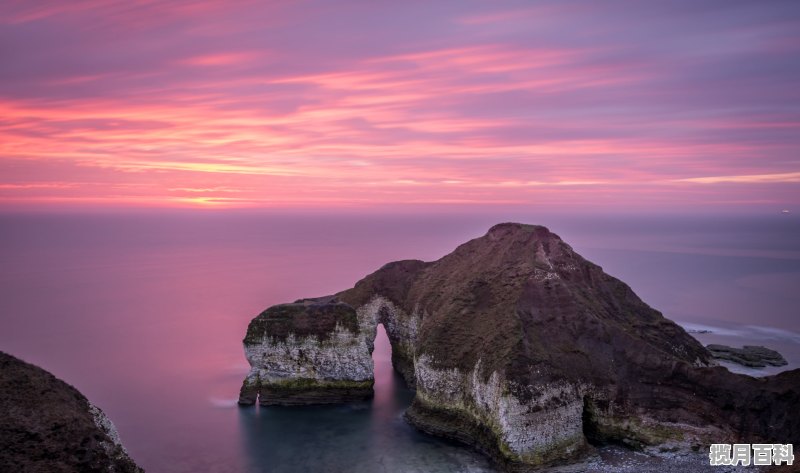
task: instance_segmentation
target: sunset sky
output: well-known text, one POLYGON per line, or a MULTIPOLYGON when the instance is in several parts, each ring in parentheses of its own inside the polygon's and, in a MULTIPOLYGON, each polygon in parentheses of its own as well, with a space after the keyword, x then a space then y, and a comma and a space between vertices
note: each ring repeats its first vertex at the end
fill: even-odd
POLYGON ((509 2, 335 1, 301 2, 55 1, 3 0, 0 13, 0 210, 102 208, 349 208, 511 206, 558 209, 764 210, 800 209, 800 1, 597 1, 509 2))

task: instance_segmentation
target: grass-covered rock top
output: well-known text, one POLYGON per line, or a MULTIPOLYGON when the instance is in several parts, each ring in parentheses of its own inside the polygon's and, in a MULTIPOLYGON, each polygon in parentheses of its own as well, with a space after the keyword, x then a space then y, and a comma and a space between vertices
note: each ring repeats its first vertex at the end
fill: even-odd
POLYGON ((259 344, 265 337, 284 342, 291 333, 297 338, 302 338, 313 336, 321 341, 325 341, 335 332, 337 325, 355 334, 359 333, 358 321, 355 309, 350 305, 339 302, 331 302, 323 303, 303 301, 295 303, 284 304, 273 306, 265 310, 250 322, 244 341, 245 344, 259 344))

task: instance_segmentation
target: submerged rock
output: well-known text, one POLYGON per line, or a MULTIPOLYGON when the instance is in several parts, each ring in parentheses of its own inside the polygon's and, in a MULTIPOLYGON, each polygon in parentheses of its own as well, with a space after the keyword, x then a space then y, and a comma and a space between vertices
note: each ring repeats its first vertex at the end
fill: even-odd
POLYGON ((487 454, 508 470, 520 470, 578 460, 596 444, 617 443, 640 449, 699 449, 711 443, 746 441, 788 442, 800 440, 800 419, 786 414, 800 408, 800 370, 757 380, 718 368, 707 350, 680 327, 640 300, 626 284, 608 275, 544 227, 511 223, 493 226, 485 236, 467 242, 434 263, 412 260, 390 263, 358 282, 353 288, 328 297, 272 307, 251 322, 243 345, 252 368, 243 386, 239 402, 268 404, 346 400, 339 383, 371 383, 372 377, 371 350, 378 322, 385 326, 392 348, 393 365, 417 391, 406 418, 421 430, 462 441, 487 454))
POLYGON ((114 425, 99 408, 93 405, 77 390, 44 370, 0 351, 0 472, 54 472, 139 473, 143 472, 128 455, 121 443, 114 425))
POLYGON ((762 346, 754 346, 746 345, 741 348, 737 348, 716 344, 711 344, 706 346, 712 356, 716 359, 728 361, 748 367, 757 368, 762 368, 768 365, 775 366, 784 366, 788 364, 784 357, 778 352, 762 346))

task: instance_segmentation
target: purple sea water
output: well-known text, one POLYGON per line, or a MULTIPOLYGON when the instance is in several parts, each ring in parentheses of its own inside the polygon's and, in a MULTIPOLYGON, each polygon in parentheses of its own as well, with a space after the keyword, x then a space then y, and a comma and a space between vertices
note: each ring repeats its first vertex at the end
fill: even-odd
POLYGON ((463 215, 395 216, 177 212, 153 214, 7 214, 0 216, 0 349, 38 365, 77 387, 113 419, 131 455, 150 472, 408 472, 488 471, 490 467, 482 457, 452 443, 423 435, 403 422, 401 415, 414 395, 391 370, 388 341, 382 331, 375 342, 376 390, 373 402, 333 407, 287 408, 238 408, 234 403, 247 366, 240 346, 248 321, 267 306, 304 297, 329 294, 348 287, 388 261, 410 258, 437 259, 468 239, 482 235, 495 222, 510 220, 546 224, 586 257, 629 284, 649 304, 690 329, 710 329, 712 333, 695 335, 705 343, 760 344, 780 350, 794 368, 800 365, 800 219, 791 215, 692 217, 623 217, 535 215, 463 215))

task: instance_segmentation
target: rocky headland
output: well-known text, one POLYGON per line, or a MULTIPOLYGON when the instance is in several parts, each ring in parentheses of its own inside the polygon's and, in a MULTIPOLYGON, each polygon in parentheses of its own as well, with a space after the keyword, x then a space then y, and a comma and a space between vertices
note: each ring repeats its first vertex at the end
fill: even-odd
POLYGON ((423 431, 461 441, 492 457, 505 470, 522 471, 580 460, 597 445, 616 444, 647 451, 703 451, 710 443, 742 442, 797 443, 800 438, 800 418, 792 414, 800 407, 800 369, 760 379, 734 374, 716 364, 708 350, 677 325, 646 304, 626 285, 574 252, 571 247, 543 226, 509 223, 493 226, 486 235, 463 244, 436 262, 411 260, 389 263, 339 294, 271 307, 251 321, 243 344, 251 369, 241 388, 240 404, 297 404, 346 401, 370 396, 373 378, 371 354, 377 324, 384 324, 392 347, 393 366, 417 392, 406 414, 407 420, 423 431))
POLYGON ((729 361, 744 366, 752 368, 763 368, 767 366, 784 366, 788 364, 785 358, 778 352, 762 346, 758 346, 746 345, 741 348, 730 347, 725 345, 713 344, 706 345, 706 347, 714 358, 720 360, 729 361))
POLYGON ((128 455, 121 443, 114 425, 101 410, 92 404, 77 390, 44 370, 0 351, 0 472, 52 473, 140 473, 144 472, 128 455))

